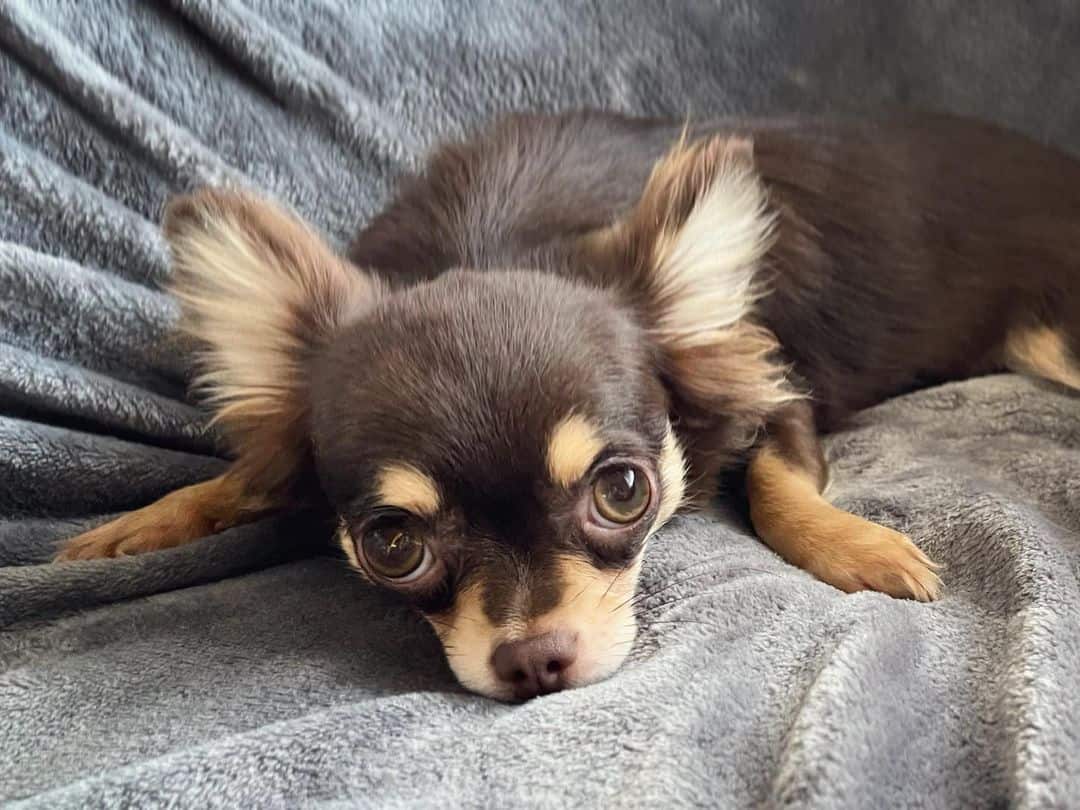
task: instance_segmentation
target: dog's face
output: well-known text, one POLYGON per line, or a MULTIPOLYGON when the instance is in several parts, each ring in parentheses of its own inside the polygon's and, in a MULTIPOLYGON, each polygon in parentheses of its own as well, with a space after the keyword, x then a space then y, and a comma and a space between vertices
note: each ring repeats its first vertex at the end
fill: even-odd
POLYGON ((229 192, 205 192, 173 204, 166 225, 176 260, 176 293, 185 306, 187 328, 207 344, 205 382, 252 485, 281 490, 304 469, 312 470, 340 519, 339 540, 350 562, 369 580, 406 598, 430 621, 458 678, 469 689, 507 700, 597 681, 615 670, 629 652, 636 632, 632 601, 646 541, 682 504, 686 490, 685 442, 696 475, 707 474, 744 444, 770 410, 789 398, 770 335, 745 321, 754 295, 755 264, 767 247, 770 225, 746 143, 717 140, 679 146, 657 166, 637 208, 609 229, 582 238, 572 258, 581 272, 456 270, 410 287, 392 289, 376 276, 344 264, 298 221, 263 202, 229 192))
POLYGON ((444 644, 453 671, 467 688, 499 698, 523 697, 598 680, 615 669, 629 651, 636 631, 631 600, 646 538, 675 511, 683 497, 683 457, 668 421, 667 395, 656 374, 652 350, 639 325, 605 293, 535 272, 455 272, 388 297, 371 312, 342 331, 314 363, 312 417, 316 464, 321 482, 341 518, 341 543, 353 565, 374 582, 404 596, 424 613, 444 644))

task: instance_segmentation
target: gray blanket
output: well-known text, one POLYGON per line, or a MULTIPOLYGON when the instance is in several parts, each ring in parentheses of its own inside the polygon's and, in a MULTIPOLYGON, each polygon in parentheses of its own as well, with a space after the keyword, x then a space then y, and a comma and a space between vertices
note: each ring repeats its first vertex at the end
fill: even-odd
POLYGON ((778 561, 737 518, 682 517, 652 542, 643 579, 642 636, 628 664, 608 682, 512 707, 456 688, 431 634, 412 616, 350 575, 304 516, 260 522, 185 548, 117 561, 46 564, 58 539, 222 469, 221 451, 184 393, 189 349, 168 334, 175 307, 158 290, 168 259, 155 222, 169 193, 211 180, 242 181, 286 200, 340 245, 388 196, 395 176, 415 165, 427 144, 501 111, 596 106, 653 115, 875 109, 901 104, 979 114, 1080 151, 1080 6, 1074 3, 727 0, 711 3, 361 2, 0 0, 0 801, 22 806, 536 806, 1063 807, 1080 805, 1080 399, 1052 387, 1004 375, 931 389, 877 407, 829 442, 838 504, 907 532, 946 568, 944 598, 932 606, 839 592, 778 561))

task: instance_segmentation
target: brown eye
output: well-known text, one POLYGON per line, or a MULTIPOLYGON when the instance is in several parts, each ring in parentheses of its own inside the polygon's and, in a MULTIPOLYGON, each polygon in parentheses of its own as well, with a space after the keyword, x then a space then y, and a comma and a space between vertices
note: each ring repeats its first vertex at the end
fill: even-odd
POLYGON ((639 469, 629 464, 620 464, 607 467, 601 470, 593 481, 593 500, 597 513, 604 519, 616 524, 630 524, 641 518, 648 508, 651 497, 651 488, 647 476, 639 469))
POLYGON ((425 573, 434 559, 423 539, 418 536, 408 520, 398 518, 377 521, 365 531, 362 543, 364 560, 376 575, 390 580, 407 581, 417 579, 425 573))

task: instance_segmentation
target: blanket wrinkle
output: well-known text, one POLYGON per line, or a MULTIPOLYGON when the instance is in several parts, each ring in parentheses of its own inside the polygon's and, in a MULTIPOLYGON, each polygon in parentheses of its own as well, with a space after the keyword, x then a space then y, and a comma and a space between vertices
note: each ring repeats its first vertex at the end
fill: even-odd
POLYGON ((334 137, 363 153, 384 171, 393 171, 414 163, 421 148, 415 135, 354 86, 345 82, 322 61, 294 43, 260 17, 239 5, 226 9, 206 0, 172 0, 178 11, 199 27, 207 37, 232 54, 278 98, 300 109, 309 109, 329 124, 334 137))
POLYGON ((315 515, 261 519, 189 546, 114 560, 48 564, 63 539, 177 488, 221 473, 229 462, 191 394, 192 342, 173 332, 178 308, 163 292, 169 253, 156 225, 168 196, 206 182, 233 182, 280 199, 340 247, 386 202, 401 172, 415 168, 427 146, 510 110, 557 111, 592 105, 642 115, 870 112, 907 105, 979 115, 1080 153, 1079 5, 1050 0, 1051 14, 1023 4, 976 3, 963 15, 947 0, 910 4, 848 0, 803 6, 782 0, 533 4, 530 0, 305 2, 289 0, 97 0, 0 0, 0 807, 563 807, 1042 808, 1074 806, 1080 793, 1080 454, 1080 398, 1055 387, 1003 374, 918 391, 865 411, 828 441, 835 504, 907 532, 944 567, 945 597, 931 606, 839 592, 786 564, 756 539, 733 510, 679 516, 649 542, 637 606, 642 629, 626 664, 608 681, 511 707, 469 694, 456 684, 427 625, 349 573, 315 515))
POLYGON ((151 444, 167 448, 212 455, 218 448, 213 436, 202 427, 202 414, 190 405, 75 365, 49 359, 0 342, 0 399, 11 416, 32 416, 39 422, 151 444), (103 402, 109 405, 108 411, 99 407, 103 402))
POLYGON ((60 169, 49 159, 35 154, 33 150, 0 133, 0 179, 7 190, 2 208, 13 220, 11 228, 19 228, 22 222, 36 222, 50 236, 67 241, 67 250, 53 252, 65 258, 88 260, 96 265, 96 259, 109 253, 124 253, 127 259, 122 268, 109 268, 137 283, 159 283, 167 277, 168 261, 159 232, 147 218, 120 205, 113 199, 60 169), (44 219, 45 212, 61 212, 64 216, 44 219), (89 250, 82 246, 89 243, 89 250))
POLYGON ((87 368, 134 382, 161 393, 176 388, 187 374, 190 357, 175 350, 185 342, 171 330, 179 309, 165 293, 117 278, 103 279, 100 271, 0 241, 0 281, 6 294, 0 300, 0 338, 27 351, 37 351, 53 359, 77 363, 87 368), (64 311, 68 321, 79 326, 73 334, 54 317, 57 311, 64 311))
POLYGON ((50 78, 69 100, 79 105, 92 119, 123 136, 129 148, 141 148, 170 170, 174 181, 196 180, 201 183, 242 182, 242 177, 180 127, 91 59, 88 54, 23 3, 15 3, 9 10, 0 29, 3 44, 50 78))
MULTIPOLYGON (((850 617, 847 626, 833 630, 838 635, 818 651, 820 665, 806 688, 785 745, 771 797, 778 806, 791 806, 801 796, 826 794, 838 803, 854 803, 859 789, 858 774, 877 767, 881 759, 897 761, 918 751, 921 741, 931 737, 942 726, 937 695, 921 693, 912 685, 931 681, 928 670, 934 666, 933 651, 923 650, 921 623, 891 616, 886 622, 875 608, 876 597, 861 594, 863 613, 850 617), (904 727, 904 737, 893 737, 871 751, 858 740, 870 723, 868 715, 853 724, 842 710, 847 694, 858 693, 865 697, 864 711, 877 713, 883 721, 904 727), (835 756, 831 743, 837 739, 851 739, 846 749, 855 752, 855 759, 835 756)), ((874 775, 879 780, 890 781, 896 776, 887 769, 874 775)), ((903 784, 892 784, 892 791, 903 791, 903 784)))

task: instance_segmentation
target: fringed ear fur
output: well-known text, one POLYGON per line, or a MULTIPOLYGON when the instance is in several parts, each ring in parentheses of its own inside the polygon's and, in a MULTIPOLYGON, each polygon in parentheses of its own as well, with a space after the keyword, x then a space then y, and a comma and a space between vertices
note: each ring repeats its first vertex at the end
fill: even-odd
POLYGON ((306 366, 311 353, 328 340, 339 327, 369 310, 380 293, 378 281, 343 261, 307 226, 275 205, 246 193, 217 189, 205 189, 169 203, 163 227, 172 250, 174 271, 171 291, 182 304, 182 327, 206 347, 200 357, 202 373, 197 381, 237 456, 234 468, 255 486, 272 492, 284 488, 306 462, 309 442, 306 366))
POLYGON ((754 167, 752 143, 744 138, 719 136, 688 142, 685 136, 656 164, 637 205, 626 218, 592 239, 585 251, 604 255, 653 339, 682 429, 692 453, 696 445, 704 458, 693 459, 696 472, 705 473, 731 459, 722 457, 749 444, 770 413, 799 396, 787 380, 787 368, 779 359, 779 344, 773 333, 753 320, 754 303, 765 291, 759 265, 772 244, 775 217, 768 209, 767 193, 754 167))

